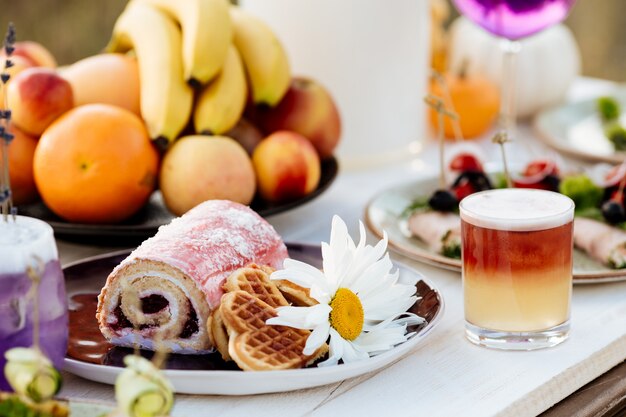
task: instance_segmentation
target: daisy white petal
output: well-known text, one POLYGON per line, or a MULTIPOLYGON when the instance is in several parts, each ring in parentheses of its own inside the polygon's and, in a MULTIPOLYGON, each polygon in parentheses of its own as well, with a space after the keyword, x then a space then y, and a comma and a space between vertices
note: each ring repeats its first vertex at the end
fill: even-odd
POLYGON ((366 359, 370 356, 366 350, 361 350, 352 342, 346 342, 344 345, 344 350, 343 354, 342 359, 345 364, 366 359))
POLYGON ((379 296, 371 297, 363 301, 363 308, 366 313, 365 318, 367 320, 383 320, 389 316, 398 314, 406 311, 417 301, 417 297, 413 296, 409 297, 405 297, 397 291, 387 291, 379 296))
POLYGON ((287 280, 305 288, 310 288, 313 283, 320 283, 324 281, 324 274, 318 269, 310 265, 300 261, 292 259, 286 259, 283 265, 284 269, 273 272, 270 277, 271 280, 287 280))
POLYGON ((332 220, 331 234, 329 243, 326 245, 322 244, 323 266, 324 271, 328 276, 338 278, 345 272, 345 264, 339 260, 344 259, 346 254, 352 254, 354 244, 351 239, 348 232, 347 227, 341 218, 335 215, 332 220))
POLYGON ((328 287, 334 291, 338 288, 346 271, 347 271, 351 261, 351 253, 344 251, 340 253, 332 249, 330 245, 326 243, 322 243, 321 247, 322 251, 324 276, 328 287))
POLYGON ((388 256, 385 256, 384 258, 369 265, 361 274, 359 278, 350 288, 361 296, 367 296, 370 292, 374 292, 379 286, 390 285, 384 281, 392 279, 386 277, 392 268, 392 264, 388 256))
POLYGON ((329 356, 326 360, 318 363, 319 367, 329 366, 333 365, 337 365, 339 360, 343 357, 345 341, 334 329, 330 328, 329 356))
POLYGON ((418 325, 424 323, 425 321, 423 318, 413 313, 401 313, 390 317, 383 321, 380 321, 372 324, 364 323, 364 329, 367 333, 371 333, 385 328, 396 327, 400 326, 405 327, 411 325, 418 325))
POLYGON ((330 290, 326 288, 321 288, 317 285, 313 285, 310 289, 309 295, 316 300, 321 304, 328 304, 331 300, 333 295, 336 291, 336 289, 330 290))
POLYGON ((319 304, 309 307, 280 307, 276 308, 278 316, 267 320, 266 323, 272 325, 281 325, 301 329, 313 329, 327 321, 328 315, 330 312, 330 307, 326 304, 319 304))
POLYGON ((382 328, 369 332, 365 332, 357 339, 353 343, 358 349, 372 353, 385 351, 407 340, 406 330, 406 326, 396 326, 392 327, 382 328))
POLYGON ((303 352, 306 355, 311 355, 321 346, 328 340, 330 328, 330 324, 327 320, 315 328, 307 339, 303 352))

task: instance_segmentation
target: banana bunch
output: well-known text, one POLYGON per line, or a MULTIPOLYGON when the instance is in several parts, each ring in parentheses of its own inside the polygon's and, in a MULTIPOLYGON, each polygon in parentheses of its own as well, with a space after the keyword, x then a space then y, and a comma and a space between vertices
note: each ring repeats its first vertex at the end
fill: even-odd
POLYGON ((243 113, 249 93, 255 104, 277 105, 287 91, 291 77, 289 63, 284 49, 273 32, 264 22, 235 6, 229 6, 229 0, 131 0, 116 22, 107 50, 111 52, 134 52, 138 59, 141 90, 141 113, 150 135, 160 149, 166 149, 176 140, 192 120, 195 132, 217 135, 227 132, 238 122, 243 113))

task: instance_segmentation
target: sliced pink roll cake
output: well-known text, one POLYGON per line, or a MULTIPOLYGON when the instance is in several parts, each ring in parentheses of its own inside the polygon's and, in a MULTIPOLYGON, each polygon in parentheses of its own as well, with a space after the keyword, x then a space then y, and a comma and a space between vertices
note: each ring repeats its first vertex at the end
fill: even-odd
POLYGON ((288 255, 284 243, 272 226, 247 206, 228 201, 212 200, 201 204, 179 218, 160 228, 155 236, 145 241, 111 272, 99 296, 97 317, 102 334, 113 344, 132 347, 138 344, 143 348, 155 350, 157 346, 164 351, 179 353, 202 353, 210 350, 213 344, 206 329, 206 322, 210 312, 219 305, 222 294, 222 283, 231 272, 252 262, 281 269, 283 262, 288 255))

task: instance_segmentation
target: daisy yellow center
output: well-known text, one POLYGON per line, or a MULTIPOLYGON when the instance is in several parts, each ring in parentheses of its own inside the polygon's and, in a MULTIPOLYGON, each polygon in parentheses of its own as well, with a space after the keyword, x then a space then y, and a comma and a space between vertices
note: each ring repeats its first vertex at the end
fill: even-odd
POLYGON ((330 316, 330 325, 340 334, 343 339, 351 341, 355 340, 362 332, 364 320, 364 312, 362 304, 358 296, 353 292, 346 288, 339 288, 330 304, 331 309, 330 316))

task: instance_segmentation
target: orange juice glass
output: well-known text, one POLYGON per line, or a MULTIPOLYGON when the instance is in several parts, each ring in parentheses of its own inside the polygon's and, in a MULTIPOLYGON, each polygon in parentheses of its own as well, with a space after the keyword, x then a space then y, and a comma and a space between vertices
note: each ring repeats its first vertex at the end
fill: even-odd
POLYGON ((475 344, 495 348, 514 350, 529 350, 553 346, 565 340, 568 336, 572 286, 572 263, 574 202, 566 196, 548 191, 528 189, 499 189, 472 194, 461 201, 463 280, 465 323, 465 332, 468 339, 475 344))

